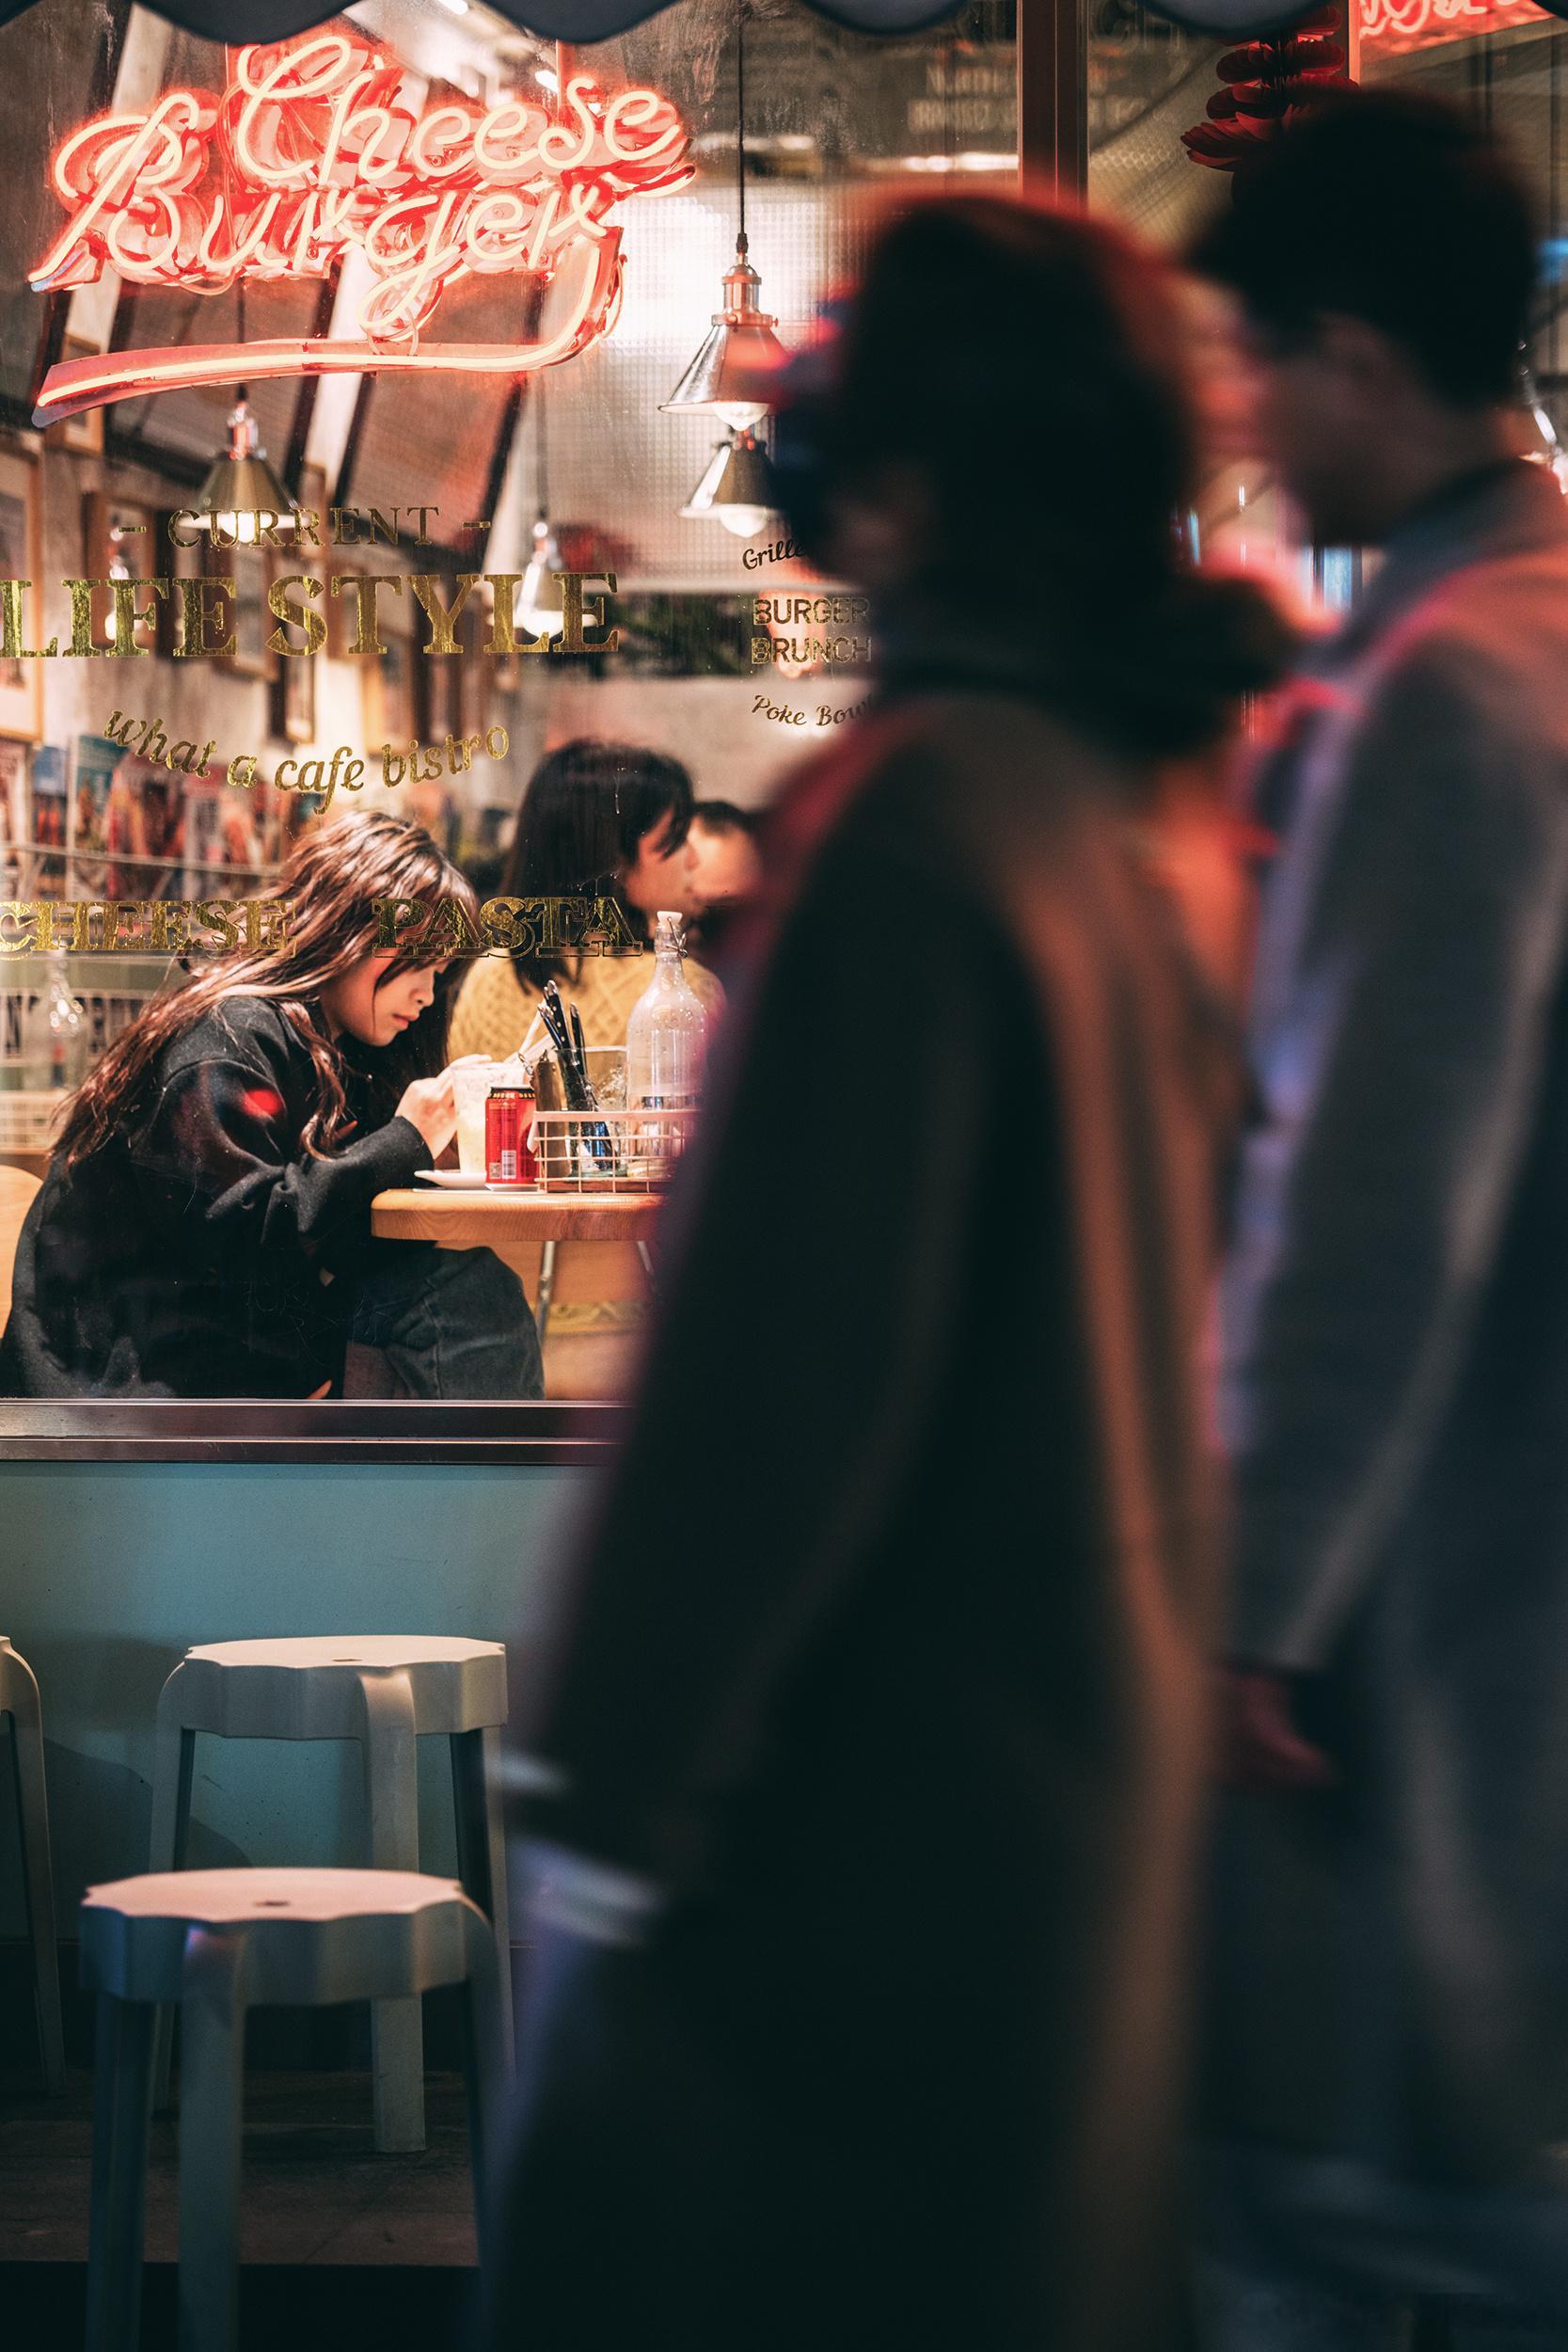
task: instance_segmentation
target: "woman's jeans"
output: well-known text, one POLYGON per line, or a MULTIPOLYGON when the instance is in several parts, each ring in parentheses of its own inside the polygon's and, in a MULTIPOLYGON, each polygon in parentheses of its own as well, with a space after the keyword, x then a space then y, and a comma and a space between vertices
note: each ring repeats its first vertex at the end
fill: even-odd
POLYGON ((381 1351, 409 1395, 422 1399, 531 1400, 544 1396, 542 1355, 534 1319, 519 1279, 488 1248, 451 1250, 427 1243, 379 1243, 369 1269, 359 1281, 349 1342, 381 1351))

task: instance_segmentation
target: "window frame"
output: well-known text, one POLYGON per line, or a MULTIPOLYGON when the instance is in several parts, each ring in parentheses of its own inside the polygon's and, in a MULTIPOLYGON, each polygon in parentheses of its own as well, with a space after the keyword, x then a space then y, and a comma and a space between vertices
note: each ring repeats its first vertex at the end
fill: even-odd
POLYGON ((626 1404, 584 1399, 490 1404, 393 1401, 71 1397, 56 1399, 0 1399, 0 1461, 297 1462, 418 1464, 490 1464, 563 1468, 596 1460, 612 1451, 625 1426, 626 1404))

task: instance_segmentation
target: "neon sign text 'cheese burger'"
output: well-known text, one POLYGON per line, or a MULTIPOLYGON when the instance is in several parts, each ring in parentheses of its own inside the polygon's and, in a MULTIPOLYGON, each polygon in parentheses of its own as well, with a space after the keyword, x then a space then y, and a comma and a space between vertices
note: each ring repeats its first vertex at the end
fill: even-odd
MULTIPOLYGON (((645 87, 605 94, 588 74, 570 74, 556 107, 515 94, 489 103, 450 96, 417 112, 402 100, 404 67, 343 35, 333 33, 239 52, 223 95, 183 88, 164 92, 147 112, 104 116, 77 129, 55 152, 51 176, 70 217, 28 278, 39 291, 93 282, 107 266, 128 281, 217 294, 240 279, 319 278, 356 253, 367 267, 353 339, 263 342, 244 345, 245 375, 388 367, 473 367, 514 373, 567 358, 612 324, 620 285, 619 230, 610 216, 624 198, 679 185, 690 177, 687 130, 668 99, 645 87), (466 276, 528 275, 548 283, 564 272, 565 299, 552 305, 552 333, 529 345, 436 345, 421 342, 445 290, 466 276)), ((233 380, 238 345, 74 359, 51 372, 37 406, 40 422, 132 392, 180 383, 233 380)))

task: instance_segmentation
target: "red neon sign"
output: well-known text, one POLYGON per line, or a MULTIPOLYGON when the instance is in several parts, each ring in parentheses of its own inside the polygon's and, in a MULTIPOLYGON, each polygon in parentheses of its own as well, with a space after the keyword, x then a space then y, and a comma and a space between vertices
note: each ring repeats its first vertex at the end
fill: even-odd
POLYGON ((1363 47, 1392 55, 1507 28, 1513 24, 1544 24, 1552 21, 1532 0, 1358 0, 1360 38, 1363 47))
POLYGON ((286 340, 95 356, 52 369, 35 410, 40 424, 143 390, 287 373, 415 369, 526 373, 567 359, 612 325, 620 291, 620 231, 610 216, 625 197, 677 186, 690 178, 687 130, 670 101, 650 87, 605 93, 589 74, 569 75, 557 108, 514 94, 490 104, 454 97, 416 113, 400 103, 404 67, 340 33, 241 50, 223 95, 182 88, 164 93, 148 112, 101 117, 69 135, 51 163, 52 181, 71 217, 28 280, 39 291, 94 282, 106 266, 131 281, 217 294, 241 278, 311 278, 357 255, 370 281, 356 311, 360 339, 286 340), (420 344, 443 291, 465 276, 522 275, 551 280, 576 286, 552 334, 530 345, 420 344))

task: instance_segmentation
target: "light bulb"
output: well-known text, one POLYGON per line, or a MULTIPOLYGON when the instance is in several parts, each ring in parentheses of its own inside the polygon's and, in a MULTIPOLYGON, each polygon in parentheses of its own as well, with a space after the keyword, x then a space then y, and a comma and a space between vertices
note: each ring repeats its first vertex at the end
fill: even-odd
POLYGON ((753 505, 732 506, 716 504, 710 511, 728 532, 740 538, 753 538, 764 529, 769 518, 769 509, 753 505))
POLYGON ((718 404, 715 412, 726 425, 736 432, 752 431, 768 414, 767 404, 760 402, 745 402, 730 401, 718 404))
POLYGON ((284 535, 295 529, 298 516, 293 511, 257 507, 241 509, 214 508, 193 513, 192 518, 197 528, 208 532, 216 546, 223 548, 253 548, 262 544, 264 531, 284 535))

